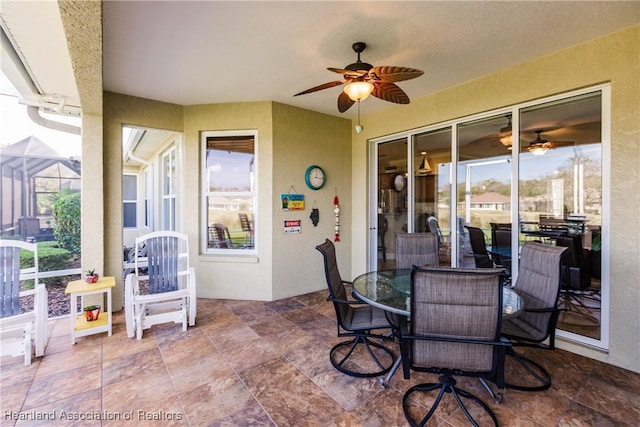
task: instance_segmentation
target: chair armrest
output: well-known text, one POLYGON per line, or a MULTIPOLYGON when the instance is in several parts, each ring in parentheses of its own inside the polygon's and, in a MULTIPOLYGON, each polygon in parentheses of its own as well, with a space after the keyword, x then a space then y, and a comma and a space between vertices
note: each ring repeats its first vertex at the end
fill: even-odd
POLYGON ((365 305, 368 303, 361 301, 352 301, 333 298, 330 296, 326 298, 328 299, 326 300, 331 301, 337 303, 343 304, 354 305, 365 305))
POLYGON ((139 293, 139 277, 134 273, 128 273, 125 279, 125 291, 126 293, 130 291, 130 295, 138 295, 139 293))
POLYGON ((525 306, 524 310, 525 312, 536 313, 550 313, 552 312, 562 310, 558 307, 553 307, 533 308, 526 308, 525 306))

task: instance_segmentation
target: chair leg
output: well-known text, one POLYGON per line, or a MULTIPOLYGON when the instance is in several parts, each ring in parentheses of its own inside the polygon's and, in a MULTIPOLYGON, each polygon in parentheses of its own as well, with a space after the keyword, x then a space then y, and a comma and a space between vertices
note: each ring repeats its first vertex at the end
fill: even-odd
POLYGON ((412 387, 404 394, 402 404, 404 415, 411 426, 424 426, 435 412, 445 393, 451 393, 467 418, 475 427, 478 427, 478 424, 469 412, 461 398, 467 399, 472 401, 479 405, 490 417, 496 427, 498 426, 498 420, 490 407, 476 396, 462 389, 456 387, 456 382, 454 378, 448 375, 442 375, 439 379, 439 383, 420 384, 412 387), (430 409, 420 422, 416 422, 409 413, 407 402, 408 398, 415 391, 428 392, 439 388, 439 393, 430 409))
POLYGON ((535 386, 531 386, 518 384, 514 384, 507 382, 505 384, 505 388, 523 391, 543 391, 549 389, 551 385, 551 377, 549 373, 546 369, 536 362, 519 354, 515 350, 511 349, 507 351, 507 356, 510 356, 518 362, 526 371, 526 373, 533 377, 539 385, 535 386))
POLYGON ((390 371, 395 361, 395 357, 392 351, 386 347, 363 336, 357 336, 352 340, 339 343, 332 348, 330 352, 330 362, 337 370, 345 374, 356 377, 374 377, 383 375, 390 371), (371 372, 362 372, 350 369, 344 365, 358 347, 358 345, 363 345, 367 351, 371 359, 378 366, 378 370, 371 372), (387 365, 380 360, 380 356, 376 356, 371 347, 374 347, 379 349, 389 356, 390 361, 387 365), (338 351, 343 349, 349 347, 347 353, 338 361, 336 357, 338 351))
POLYGON ((494 392, 492 388, 489 385, 484 378, 480 377, 478 378, 481 384, 490 395, 494 402, 498 404, 502 402, 504 398, 503 394, 499 392, 494 392))

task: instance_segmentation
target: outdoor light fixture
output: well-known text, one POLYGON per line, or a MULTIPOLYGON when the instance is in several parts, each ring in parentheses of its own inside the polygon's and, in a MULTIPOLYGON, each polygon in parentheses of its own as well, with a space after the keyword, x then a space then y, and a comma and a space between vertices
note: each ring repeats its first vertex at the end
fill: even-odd
POLYGON ((372 92, 374 88, 373 84, 363 81, 355 81, 346 85, 343 90, 348 95, 351 100, 356 101, 360 101, 366 99, 372 92))

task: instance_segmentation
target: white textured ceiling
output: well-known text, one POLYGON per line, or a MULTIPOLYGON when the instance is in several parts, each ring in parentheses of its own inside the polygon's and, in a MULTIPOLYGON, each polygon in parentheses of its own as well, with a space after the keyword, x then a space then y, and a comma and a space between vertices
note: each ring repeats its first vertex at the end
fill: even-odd
MULTIPOLYGON (((416 68, 426 71, 422 77, 399 84, 412 99, 503 69, 631 25, 640 21, 640 2, 558 2, 445 1, 383 2, 358 1, 354 2, 291 2, 128 2, 110 1, 104 3, 104 84, 106 90, 186 105, 208 103, 272 100, 338 116, 336 102, 340 87, 293 98, 293 94, 314 86, 341 78, 325 67, 343 67, 356 60, 351 44, 359 40, 368 44, 361 59, 374 65, 396 65, 416 68)), ((362 108, 363 114, 389 107, 388 103, 371 97, 362 108)), ((353 108, 344 114, 353 117, 353 108)))
MULTIPOLYGON (((339 1, 237 2, 203 1, 105 1, 103 5, 104 90, 185 105, 198 104, 272 100, 338 116, 354 117, 354 108, 343 114, 337 112, 336 101, 340 87, 297 97, 291 96, 304 89, 341 78, 325 67, 341 68, 357 59, 351 48, 352 42, 363 41, 368 45, 361 59, 374 65, 399 65, 425 70, 423 77, 398 83, 412 99, 482 76, 635 24, 640 22, 640 2, 636 1, 544 1, 401 2, 339 1)), ((64 94, 70 104, 78 103, 78 90, 70 85, 71 67, 64 40, 56 1, 33 2, 2 0, 0 4, 3 26, 9 28, 30 71, 46 94, 64 94)), ((363 106, 362 115, 385 108, 392 104, 370 97, 363 106)))

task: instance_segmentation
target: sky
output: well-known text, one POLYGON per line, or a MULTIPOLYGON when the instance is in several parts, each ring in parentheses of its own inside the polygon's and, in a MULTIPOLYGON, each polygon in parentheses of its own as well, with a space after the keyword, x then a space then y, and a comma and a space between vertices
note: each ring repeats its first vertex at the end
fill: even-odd
MULTIPOLYGON (((20 103, 15 90, 1 71, 0 73, 0 149, 33 135, 55 149, 63 156, 80 158, 81 152, 81 137, 78 135, 52 130, 36 124, 27 116, 27 106, 20 103)), ((70 124, 80 127, 80 118, 71 117, 54 114, 42 114, 45 118, 70 124)))

